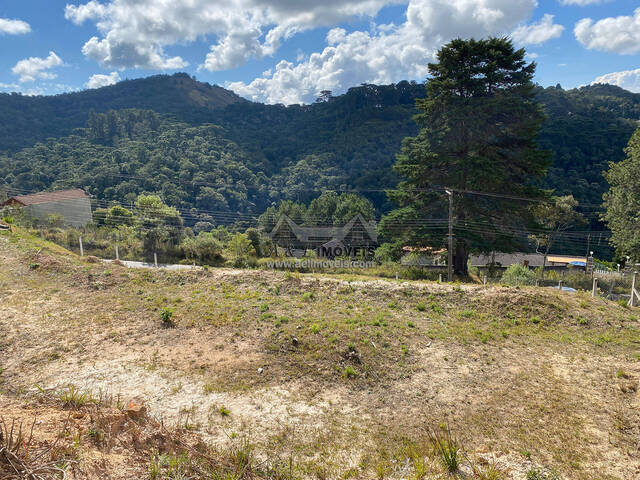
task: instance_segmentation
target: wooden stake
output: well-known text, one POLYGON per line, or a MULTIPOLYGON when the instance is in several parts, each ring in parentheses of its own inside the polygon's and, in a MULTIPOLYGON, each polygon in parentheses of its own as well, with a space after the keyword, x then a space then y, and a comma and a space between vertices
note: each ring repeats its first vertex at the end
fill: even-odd
POLYGON ((158 265, 157 254, 158 253, 154 252, 154 264, 157 269, 158 267, 158 265))
POLYGON ((82 236, 79 236, 79 241, 80 255, 82 258, 84 254, 83 247, 82 236))
POLYGON ((596 297, 597 295, 598 283, 598 279, 599 278, 595 277, 593 279, 592 293, 592 297, 596 297))
POLYGON ((632 281, 631 296, 631 297, 628 304, 633 307, 637 306, 640 295, 636 289, 638 272, 634 272, 632 281))

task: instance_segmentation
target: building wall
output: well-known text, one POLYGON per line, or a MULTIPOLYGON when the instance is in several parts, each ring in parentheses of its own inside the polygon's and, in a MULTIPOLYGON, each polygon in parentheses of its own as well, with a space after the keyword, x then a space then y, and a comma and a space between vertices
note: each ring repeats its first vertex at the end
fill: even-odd
POLYGON ((25 207, 29 215, 40 220, 45 220, 47 215, 52 214, 60 214, 64 218, 65 224, 77 227, 81 227, 93 221, 90 200, 87 196, 86 198, 80 198, 63 200, 52 202, 36 204, 25 207))

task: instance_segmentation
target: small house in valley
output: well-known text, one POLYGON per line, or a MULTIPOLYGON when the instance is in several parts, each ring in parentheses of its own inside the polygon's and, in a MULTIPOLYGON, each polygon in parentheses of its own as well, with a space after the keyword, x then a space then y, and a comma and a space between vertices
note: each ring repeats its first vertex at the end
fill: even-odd
POLYGON ((301 226, 295 223, 292 219, 285 215, 281 216, 270 234, 274 244, 291 252, 297 252, 300 256, 307 250, 315 250, 320 257, 356 256, 361 253, 372 251, 378 242, 375 222, 366 220, 359 213, 343 226, 301 226))
POLYGON ((10 207, 24 209, 26 214, 31 218, 44 221, 50 215, 60 215, 66 225, 77 227, 82 227, 93 221, 91 208, 90 197, 83 189, 71 189, 51 192, 43 192, 34 194, 14 196, 9 198, 1 205, 10 207))
POLYGON ((592 260, 591 257, 549 254, 545 260, 545 256, 540 253, 497 253, 482 255, 472 255, 470 258, 472 266, 480 268, 487 268, 491 266, 504 269, 515 264, 519 264, 529 268, 537 268, 545 265, 545 268, 551 270, 563 270, 569 268, 585 269, 592 260))

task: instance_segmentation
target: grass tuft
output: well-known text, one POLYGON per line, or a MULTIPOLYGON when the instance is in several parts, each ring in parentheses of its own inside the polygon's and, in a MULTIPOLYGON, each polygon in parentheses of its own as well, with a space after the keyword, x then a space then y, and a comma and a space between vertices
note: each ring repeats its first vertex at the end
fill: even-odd
POLYGON ((444 425, 441 429, 429 432, 429 440, 432 446, 435 456, 439 458, 446 470, 451 473, 457 472, 459 468, 459 455, 461 448, 459 442, 452 436, 448 426, 444 425))

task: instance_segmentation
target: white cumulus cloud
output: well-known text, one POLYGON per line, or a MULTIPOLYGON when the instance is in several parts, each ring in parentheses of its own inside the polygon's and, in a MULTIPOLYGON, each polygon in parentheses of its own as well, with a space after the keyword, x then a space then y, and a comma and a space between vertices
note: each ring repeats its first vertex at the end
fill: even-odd
POLYGON ((48 72, 51 68, 62 65, 63 62, 52 50, 47 58, 32 57, 21 60, 12 68, 12 72, 20 77, 20 82, 30 82, 39 79, 52 79, 57 77, 56 73, 48 72))
POLYGON ((274 53, 282 41, 303 30, 320 26, 331 26, 358 16, 374 16, 383 6, 394 3, 405 3, 406 0, 307 0, 176 0, 110 0, 102 2, 93 0, 79 5, 66 5, 65 18, 77 24, 90 21, 95 23, 101 35, 88 39, 82 50, 85 55, 108 67, 117 68, 175 69, 185 67, 188 63, 179 56, 171 57, 164 52, 167 47, 210 37, 216 40, 200 68, 211 70, 229 69, 242 64, 250 58, 259 58, 274 53))
POLYGON ((551 39, 557 38, 561 36, 565 26, 553 23, 554 15, 549 14, 545 14, 540 21, 527 25, 522 25, 518 27, 513 31, 512 36, 513 40, 518 43, 524 45, 539 45, 551 39))
POLYGON ((91 76, 85 85, 87 88, 92 89, 108 86, 117 83, 121 79, 118 72, 114 71, 109 74, 95 74, 91 76))
POLYGON ((31 31, 31 27, 28 23, 21 20, 13 19, 0 18, 0 34, 8 34, 12 35, 29 33, 31 31))
POLYGON ((614 85, 636 93, 640 93, 640 67, 639 69, 616 72, 609 73, 598 77, 591 83, 593 84, 602 83, 614 85))
POLYGON ((410 78, 424 78, 427 73, 427 63, 432 60, 437 49, 445 42, 456 37, 479 37, 508 33, 529 16, 538 3, 534 0, 411 0, 407 9, 407 21, 399 25, 378 25, 369 32, 357 31, 347 33, 343 28, 333 28, 327 35, 327 47, 296 63, 285 61, 279 62, 274 69, 249 83, 235 82, 227 84, 228 88, 245 97, 253 100, 287 104, 311 102, 321 90, 343 91, 346 87, 364 82, 369 83, 388 83, 410 78))
POLYGON ((602 3, 602 0, 560 0, 561 5, 568 5, 585 6, 593 4, 597 4, 602 3))
POLYGON ((608 17, 595 22, 590 18, 585 18, 578 21, 575 25, 574 32, 576 39, 586 48, 622 54, 626 54, 630 55, 640 53, 640 8, 637 8, 631 16, 608 17))

